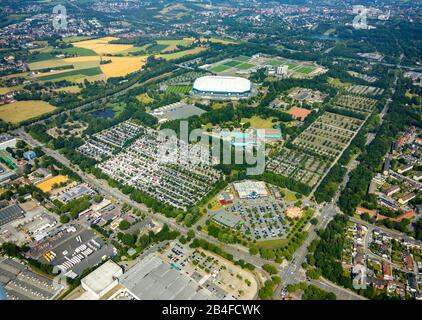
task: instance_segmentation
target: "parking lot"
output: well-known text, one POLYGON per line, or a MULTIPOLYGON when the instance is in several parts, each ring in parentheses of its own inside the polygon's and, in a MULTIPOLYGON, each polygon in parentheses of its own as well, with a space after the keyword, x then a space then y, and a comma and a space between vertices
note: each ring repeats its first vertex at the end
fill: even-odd
POLYGON ((207 147, 199 144, 186 146, 184 142, 180 141, 175 138, 170 140, 158 134, 156 130, 148 129, 148 131, 127 148, 123 150, 109 160, 99 165, 100 169, 105 173, 122 184, 132 186, 146 193, 156 199, 179 209, 185 209, 201 200, 212 188, 215 183, 220 179, 221 173, 210 166, 212 160, 207 147), (180 152, 185 146, 189 156, 185 158, 180 152), (175 146, 183 146, 179 149, 175 146))

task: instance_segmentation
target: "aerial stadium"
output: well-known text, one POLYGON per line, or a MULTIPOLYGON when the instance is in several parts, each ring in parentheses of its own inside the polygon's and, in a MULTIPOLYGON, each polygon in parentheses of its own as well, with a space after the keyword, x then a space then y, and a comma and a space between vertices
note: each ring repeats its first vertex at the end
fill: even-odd
POLYGON ((196 79, 193 85, 192 91, 194 95, 203 96, 203 97, 221 99, 236 99, 247 98, 251 96, 252 92, 252 85, 250 80, 243 78, 239 77, 221 76, 205 76, 196 79))

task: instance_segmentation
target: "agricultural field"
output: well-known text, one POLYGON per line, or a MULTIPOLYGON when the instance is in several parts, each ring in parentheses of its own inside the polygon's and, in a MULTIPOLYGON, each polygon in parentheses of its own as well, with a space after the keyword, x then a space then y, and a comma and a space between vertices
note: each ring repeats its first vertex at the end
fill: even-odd
POLYGON ((159 54, 158 57, 160 57, 166 60, 173 60, 178 59, 184 57, 188 55, 192 55, 197 54, 207 49, 203 47, 197 47, 195 48, 186 50, 173 53, 165 54, 159 54))
POLYGON ((37 74, 36 77, 43 81, 56 81, 65 79, 66 80, 75 82, 82 81, 85 79, 92 81, 97 80, 103 80, 107 78, 125 76, 130 73, 140 70, 146 62, 146 56, 122 57, 107 56, 103 58, 99 56, 81 56, 69 58, 48 60, 31 63, 29 67, 33 70, 45 69, 50 67, 58 67, 70 66, 74 67, 69 71, 69 69, 57 70, 53 72, 46 72, 37 74), (106 61, 110 61, 112 63, 100 64, 101 60, 106 61), (98 78, 91 78, 95 76, 101 76, 98 78))
POLYGON ((340 94, 334 98, 332 104, 338 107, 356 112, 363 114, 368 114, 372 113, 375 109, 378 100, 376 100, 369 98, 352 95, 344 95, 340 94))
POLYGON ((82 69, 55 73, 48 75, 39 76, 38 79, 44 81, 54 81, 65 80, 74 81, 74 80, 90 76, 94 76, 99 75, 102 73, 100 68, 98 67, 94 67, 92 68, 82 69), (73 80, 68 80, 71 79, 73 80))
POLYGON ((162 52, 173 51, 177 49, 177 46, 188 46, 192 44, 195 40, 194 38, 182 38, 184 39, 164 40, 158 40, 156 41, 158 45, 165 46, 164 48, 160 50, 162 52))
POLYGON ((68 37, 64 37, 62 40, 63 42, 68 43, 73 43, 75 42, 89 40, 93 38, 89 36, 70 36, 68 37))
POLYGON ((359 119, 328 112, 327 112, 322 115, 295 139, 292 144, 301 149, 330 159, 334 159, 342 153, 355 134, 358 130, 363 121, 359 119))
POLYGON ((32 100, 27 101, 19 101, 12 103, 0 106, 0 118, 1 120, 15 124, 37 117, 46 113, 54 111, 56 108, 48 103, 44 101, 32 100))
POLYGON ((35 186, 44 192, 48 193, 49 192, 54 189, 54 186, 69 181, 69 178, 67 177, 62 175, 58 175, 58 176, 53 177, 46 180, 36 185, 35 186))
POLYGON ((106 54, 118 54, 133 48, 133 45, 123 44, 111 44, 108 42, 119 39, 115 37, 103 37, 103 38, 81 41, 72 43, 73 47, 82 48, 94 51, 95 53, 103 55, 106 54))
POLYGON ((113 62, 106 64, 100 66, 102 73, 106 75, 107 78, 114 77, 118 77, 125 76, 130 73, 138 71, 145 65, 146 61, 146 57, 107 57, 107 60, 111 60, 113 62))

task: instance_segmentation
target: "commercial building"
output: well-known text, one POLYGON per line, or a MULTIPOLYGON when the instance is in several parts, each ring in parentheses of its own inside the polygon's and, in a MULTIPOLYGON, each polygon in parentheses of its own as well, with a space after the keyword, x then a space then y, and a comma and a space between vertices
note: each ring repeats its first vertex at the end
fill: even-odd
POLYGON ((101 299, 105 295, 116 286, 118 285, 118 277, 123 276, 123 271, 121 267, 112 261, 110 259, 81 280, 81 284, 82 288, 86 290, 87 293, 83 296, 85 299, 89 298, 97 300, 101 299))
POLYGON ((217 223, 226 227, 233 228, 234 228, 240 223, 241 219, 240 217, 230 212, 227 212, 223 210, 214 215, 212 219, 217 223))
POLYGON ((260 181, 244 180, 246 181, 237 182, 233 183, 233 186, 239 197, 243 199, 246 198, 253 198, 266 197, 269 195, 266 187, 265 182, 260 181))
POLYGON ((154 254, 150 254, 135 265, 126 273, 119 277, 119 283, 125 287, 135 299, 140 300, 209 300, 218 298, 212 293, 198 282, 173 267, 154 254))
POLYGON ((196 79, 193 85, 193 92, 194 94, 212 97, 212 96, 229 98, 232 97, 236 98, 247 97, 251 94, 252 90, 251 82, 247 79, 239 77, 221 76, 205 76, 196 79))
POLYGON ((24 211, 18 204, 14 204, 12 205, 7 207, 0 210, 0 226, 4 225, 24 216, 24 211))

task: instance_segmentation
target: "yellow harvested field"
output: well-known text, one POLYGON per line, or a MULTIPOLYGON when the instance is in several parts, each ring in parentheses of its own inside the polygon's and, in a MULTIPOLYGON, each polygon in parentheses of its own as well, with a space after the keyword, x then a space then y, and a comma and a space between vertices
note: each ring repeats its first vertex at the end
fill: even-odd
POLYGON ((56 108, 48 103, 44 101, 34 100, 30 100, 26 101, 18 101, 13 103, 7 104, 0 106, 0 118, 1 120, 15 124, 30 119, 34 118, 41 115, 55 110, 56 108))
POLYGON ((44 192, 50 192, 55 184, 59 184, 65 182, 66 182, 70 179, 67 177, 62 175, 58 175, 58 176, 53 177, 46 180, 38 184, 35 186, 44 192))
MULTIPOLYGON (((81 56, 79 57, 66 58, 62 60, 67 64, 72 65, 73 65, 75 70, 76 69, 83 69, 96 67, 100 65, 100 57, 98 56, 81 56)), ((105 59, 109 59, 107 58, 102 58, 105 59)))
POLYGON ((176 59, 189 55, 193 55, 201 52, 207 49, 203 47, 199 47, 195 48, 168 54, 160 54, 156 56, 159 57, 160 57, 166 60, 172 60, 176 59))
POLYGON ((115 37, 105 37, 97 39, 75 42, 71 44, 76 47, 88 49, 92 50, 98 54, 116 54, 128 50, 133 47, 133 45, 121 44, 111 44, 108 42, 119 39, 115 37))
POLYGON ((145 65, 147 58, 145 55, 140 57, 105 57, 104 59, 113 61, 110 63, 101 65, 101 71, 105 74, 107 78, 114 77, 126 76, 128 74, 139 70, 145 65))

